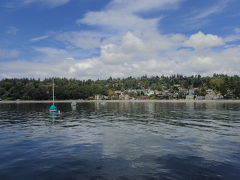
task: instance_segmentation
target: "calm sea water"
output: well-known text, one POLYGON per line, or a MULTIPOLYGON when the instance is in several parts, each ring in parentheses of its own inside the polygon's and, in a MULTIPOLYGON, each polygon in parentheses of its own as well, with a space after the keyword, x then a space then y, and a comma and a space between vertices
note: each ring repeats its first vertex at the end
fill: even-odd
POLYGON ((209 179, 240 179, 240 103, 156 103, 125 102, 119 103, 107 102, 109 103, 78 103, 76 107, 71 107, 70 103, 56 104, 61 110, 61 115, 54 116, 49 114, 48 110, 49 104, 0 104, 0 180, 15 179, 19 180, 38 179, 111 179, 209 179))

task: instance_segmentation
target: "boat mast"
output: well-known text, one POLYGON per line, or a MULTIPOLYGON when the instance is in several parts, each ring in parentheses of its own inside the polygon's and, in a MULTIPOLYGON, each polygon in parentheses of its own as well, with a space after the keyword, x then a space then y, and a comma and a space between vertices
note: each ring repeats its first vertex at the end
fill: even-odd
POLYGON ((53 80, 53 91, 52 89, 53 95, 53 106, 54 104, 54 77, 53 80))

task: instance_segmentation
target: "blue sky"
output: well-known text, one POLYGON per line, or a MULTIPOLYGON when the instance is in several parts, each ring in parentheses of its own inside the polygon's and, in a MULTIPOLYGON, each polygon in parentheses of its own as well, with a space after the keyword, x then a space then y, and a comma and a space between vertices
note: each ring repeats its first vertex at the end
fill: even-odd
POLYGON ((195 74, 210 75, 214 73, 235 74, 240 74, 240 11, 240 2, 236 0, 205 0, 199 1, 189 0, 74 0, 0 0, 0 78, 23 77, 29 77, 42 78, 54 76, 83 79, 104 79, 110 76, 115 77, 140 76, 145 74, 150 75, 163 75, 179 74, 190 75, 195 74))

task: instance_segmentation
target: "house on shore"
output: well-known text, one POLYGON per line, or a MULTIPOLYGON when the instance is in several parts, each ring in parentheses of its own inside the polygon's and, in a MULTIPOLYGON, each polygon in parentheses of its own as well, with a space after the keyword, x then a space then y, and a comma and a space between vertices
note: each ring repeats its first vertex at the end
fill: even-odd
POLYGON ((102 95, 98 95, 100 94, 96 95, 95 95, 94 99, 97 100, 107 100, 108 98, 108 96, 102 95))

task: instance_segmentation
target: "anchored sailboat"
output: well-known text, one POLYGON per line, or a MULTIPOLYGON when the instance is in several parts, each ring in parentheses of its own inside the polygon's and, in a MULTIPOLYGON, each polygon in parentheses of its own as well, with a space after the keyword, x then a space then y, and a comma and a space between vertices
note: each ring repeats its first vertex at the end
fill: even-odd
POLYGON ((53 93, 52 96, 53 100, 52 98, 52 104, 49 109, 50 112, 57 112, 57 108, 54 103, 55 98, 54 89, 54 77, 53 80, 52 93, 53 93))

